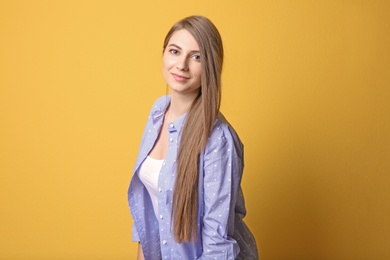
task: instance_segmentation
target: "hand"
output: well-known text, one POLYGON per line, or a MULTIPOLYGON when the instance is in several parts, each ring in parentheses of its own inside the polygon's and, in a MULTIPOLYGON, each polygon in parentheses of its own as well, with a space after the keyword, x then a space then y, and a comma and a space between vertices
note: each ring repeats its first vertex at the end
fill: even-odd
POLYGON ((144 255, 142 250, 141 243, 138 243, 138 249, 137 260, 144 260, 144 255))

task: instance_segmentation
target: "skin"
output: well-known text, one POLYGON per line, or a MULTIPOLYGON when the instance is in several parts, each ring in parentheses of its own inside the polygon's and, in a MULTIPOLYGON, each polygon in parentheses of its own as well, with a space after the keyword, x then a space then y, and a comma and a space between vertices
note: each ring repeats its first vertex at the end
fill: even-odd
POLYGON ((138 247, 137 260, 144 260, 144 256, 141 245, 142 244, 138 243, 138 247))
POLYGON ((192 103, 200 91, 201 77, 201 61, 198 44, 192 35, 186 30, 182 29, 175 32, 171 37, 163 54, 163 75, 165 80, 171 91, 171 102, 165 114, 163 126, 159 136, 154 147, 149 155, 156 159, 164 159, 168 148, 168 124, 188 111, 192 103))
POLYGON ((163 74, 166 82, 170 88, 173 95, 178 96, 186 96, 195 98, 199 90, 201 82, 201 59, 199 51, 199 47, 193 36, 186 30, 182 28, 182 30, 177 31, 171 36, 163 55, 163 74))
MULTIPOLYGON (((168 124, 187 112, 200 91, 201 79, 201 59, 198 44, 192 35, 187 30, 183 29, 175 32, 171 37, 164 51, 162 61, 163 75, 165 80, 171 91, 171 101, 169 106, 165 113, 163 125, 158 138, 153 148, 149 154, 152 158, 161 160, 165 159, 168 148, 168 124)), ((141 246, 139 242, 137 260, 143 260, 144 257, 141 246)))

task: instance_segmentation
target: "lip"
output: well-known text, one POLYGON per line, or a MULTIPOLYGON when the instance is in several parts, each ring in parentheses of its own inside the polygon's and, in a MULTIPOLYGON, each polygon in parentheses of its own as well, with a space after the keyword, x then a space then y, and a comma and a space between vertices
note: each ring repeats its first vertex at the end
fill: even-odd
POLYGON ((174 79, 179 82, 184 82, 188 80, 189 78, 184 76, 173 73, 170 74, 174 77, 174 79))

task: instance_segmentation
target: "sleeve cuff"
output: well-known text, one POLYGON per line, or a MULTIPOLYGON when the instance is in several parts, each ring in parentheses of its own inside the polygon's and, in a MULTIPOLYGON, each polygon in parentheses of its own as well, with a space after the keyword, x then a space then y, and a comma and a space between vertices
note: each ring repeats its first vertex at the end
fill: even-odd
POLYGON ((132 241, 135 242, 139 242, 140 240, 138 234, 138 233, 134 224, 133 223, 132 230, 132 241))

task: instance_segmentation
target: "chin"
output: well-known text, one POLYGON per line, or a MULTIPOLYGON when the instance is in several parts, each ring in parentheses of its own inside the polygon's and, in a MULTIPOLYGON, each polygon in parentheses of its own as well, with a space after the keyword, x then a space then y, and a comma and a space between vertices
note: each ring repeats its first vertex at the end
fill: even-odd
POLYGON ((170 87, 171 90, 177 92, 184 92, 188 91, 188 88, 185 87, 177 84, 171 84, 170 87))

